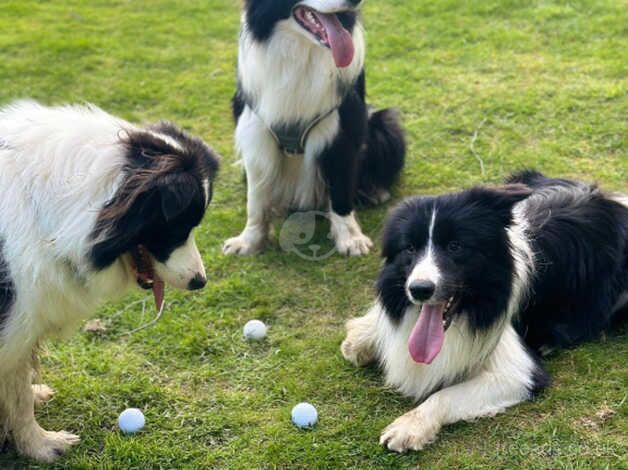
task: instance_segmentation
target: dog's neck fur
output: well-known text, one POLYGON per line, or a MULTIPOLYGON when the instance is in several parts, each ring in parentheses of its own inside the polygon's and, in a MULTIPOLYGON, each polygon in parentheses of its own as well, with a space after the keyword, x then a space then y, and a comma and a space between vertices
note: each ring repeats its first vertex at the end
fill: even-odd
POLYGON ((238 76, 239 84, 247 102, 268 126, 309 122, 339 106, 346 93, 358 78, 364 66, 365 48, 363 32, 360 23, 356 24, 352 34, 355 47, 355 56, 351 65, 343 69, 337 68, 329 50, 315 44, 305 36, 292 30, 288 19, 278 22, 273 33, 268 40, 259 43, 248 30, 245 17, 243 17, 238 60, 238 76))

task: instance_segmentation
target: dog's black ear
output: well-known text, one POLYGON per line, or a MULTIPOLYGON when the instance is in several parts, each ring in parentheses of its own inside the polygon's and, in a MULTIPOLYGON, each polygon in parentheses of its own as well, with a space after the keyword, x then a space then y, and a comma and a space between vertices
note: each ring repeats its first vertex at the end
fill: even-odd
POLYGON ((382 243, 382 255, 387 261, 391 261, 397 254, 408 247, 407 234, 408 230, 404 230, 404 227, 408 228, 408 226, 417 211, 417 206, 419 202, 420 198, 409 198, 398 205, 392 210, 387 218, 384 229, 382 243))
POLYGON ((117 258, 137 244, 141 233, 146 225, 153 221, 153 216, 148 209, 150 205, 151 194, 147 193, 138 197, 131 206, 122 211, 116 211, 115 204, 111 204, 107 210, 111 211, 102 213, 91 235, 94 242, 90 253, 90 257, 95 267, 99 269, 105 268, 112 264, 117 258))
POLYGON ((528 185, 516 183, 495 187, 481 187, 472 189, 470 193, 474 202, 476 202, 488 207, 492 210, 501 215, 506 215, 510 220, 510 215, 514 205, 530 196, 533 191, 528 185))
POLYGON ((395 212, 389 218, 384 229, 382 240, 382 257, 386 258, 386 260, 391 260, 402 250, 401 241, 401 233, 396 226, 395 221, 395 212))
POLYGON ((169 175, 160 182, 159 187, 159 191, 161 199, 161 208, 163 216, 166 222, 170 222, 186 210, 191 204, 195 194, 200 189, 197 181, 190 174, 180 173, 182 174, 169 175))

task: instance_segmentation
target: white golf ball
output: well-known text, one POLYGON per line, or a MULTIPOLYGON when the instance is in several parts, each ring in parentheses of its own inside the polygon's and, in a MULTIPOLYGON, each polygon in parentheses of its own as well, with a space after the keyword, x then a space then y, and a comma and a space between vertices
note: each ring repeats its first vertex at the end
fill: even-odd
POLYGON ((308 403, 299 403, 293 408, 291 413, 292 421, 297 427, 302 428, 308 428, 313 427, 317 423, 318 419, 318 414, 316 408, 312 405, 308 403))
POLYGON ((251 320, 244 325, 243 333, 246 340, 260 340, 266 337, 267 333, 267 327, 262 321, 258 320, 251 320))
POLYGON ((121 413, 118 419, 118 424, 121 431, 127 434, 131 434, 135 433, 139 431, 144 427, 145 423, 145 418, 141 410, 134 408, 128 408, 121 413))

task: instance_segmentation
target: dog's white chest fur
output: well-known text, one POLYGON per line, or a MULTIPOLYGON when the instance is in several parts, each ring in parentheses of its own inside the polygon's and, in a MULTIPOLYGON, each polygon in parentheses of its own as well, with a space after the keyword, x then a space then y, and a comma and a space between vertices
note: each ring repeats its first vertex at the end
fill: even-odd
POLYGON ((374 308, 378 315, 377 340, 377 346, 380 360, 385 370, 387 383, 396 388, 404 395, 419 400, 438 389, 452 384, 462 376, 472 373, 491 351, 496 341, 470 341, 466 325, 459 319, 451 325, 447 332, 446 338, 441 351, 431 365, 421 365, 413 361, 408 351, 408 339, 418 317, 418 306, 409 307, 400 325, 394 326, 388 317, 377 303, 374 308))
POLYGON ((266 124, 307 122, 326 112, 339 106, 342 97, 338 90, 338 86, 351 86, 364 67, 364 42, 362 29, 357 24, 354 30, 353 37, 356 52, 352 64, 348 67, 340 69, 335 65, 330 50, 313 44, 311 40, 292 31, 294 21, 282 21, 277 24, 274 32, 268 41, 260 43, 253 39, 244 25, 240 41, 238 61, 238 77, 241 87, 250 99, 255 103, 256 111, 266 124))
POLYGON ((360 74, 364 64, 364 42, 362 29, 357 25, 354 30, 353 35, 356 51, 354 60, 349 67, 342 69, 337 68, 329 50, 313 44, 311 40, 293 33, 291 20, 277 23, 275 32, 267 42, 259 43, 252 38, 244 24, 239 46, 238 77, 241 88, 256 109, 246 106, 238 122, 236 133, 236 145, 238 153, 242 156, 249 178, 249 184, 266 185, 273 205, 276 209, 296 208, 301 209, 326 208, 327 195, 316 160, 324 149, 329 146, 339 131, 339 112, 333 112, 319 122, 309 134, 305 147, 305 154, 301 156, 285 156, 268 128, 275 125, 300 123, 306 125, 339 106, 343 97, 338 88, 350 87, 360 74))

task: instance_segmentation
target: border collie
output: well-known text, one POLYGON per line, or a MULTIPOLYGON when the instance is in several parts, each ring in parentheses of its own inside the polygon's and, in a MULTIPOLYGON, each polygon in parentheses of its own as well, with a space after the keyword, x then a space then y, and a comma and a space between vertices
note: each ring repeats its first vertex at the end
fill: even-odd
POLYGON ((357 9, 361 0, 245 0, 239 46, 238 69, 238 89, 233 100, 233 110, 236 123, 236 147, 243 160, 247 179, 247 225, 240 235, 225 241, 224 254, 252 254, 260 251, 268 240, 271 218, 289 209, 329 209, 331 233, 340 254, 365 255, 373 244, 363 233, 354 215, 354 205, 359 201, 382 202, 389 197, 388 191, 402 169, 405 152, 405 142, 396 111, 388 110, 370 113, 365 103, 364 40, 357 9))
POLYGON ((201 289, 206 283, 205 270, 192 233, 203 217, 212 195, 212 181, 218 167, 218 157, 208 146, 166 122, 142 129, 91 106, 45 107, 31 101, 21 101, 0 110, 0 316, 0 445, 9 436, 20 454, 49 463, 79 440, 70 433, 45 431, 36 423, 33 406, 50 398, 53 391, 45 385, 32 383, 36 378, 38 345, 49 336, 69 332, 88 316, 101 301, 117 297, 128 287, 135 285, 152 289, 158 309, 162 307, 165 283, 181 289, 201 289))
POLYGON ((478 187, 454 194, 409 199, 400 205, 388 219, 383 242, 384 264, 377 283, 378 299, 367 315, 347 322, 348 334, 341 347, 344 357, 359 367, 377 360, 384 369, 387 383, 422 404, 385 428, 380 443, 395 451, 418 450, 434 440, 442 425, 492 415, 532 397, 550 384, 537 355, 597 337, 608 325, 614 314, 628 305, 628 197, 603 193, 594 185, 546 177, 530 170, 512 176, 503 188, 478 187))

